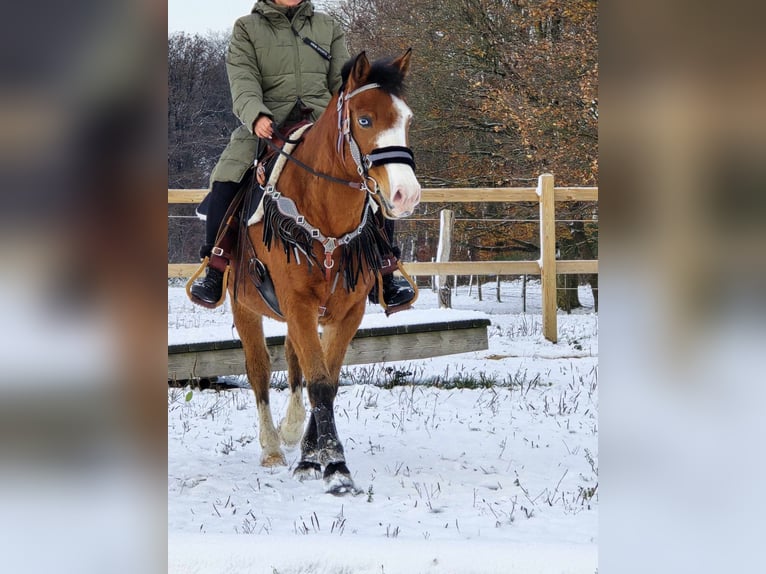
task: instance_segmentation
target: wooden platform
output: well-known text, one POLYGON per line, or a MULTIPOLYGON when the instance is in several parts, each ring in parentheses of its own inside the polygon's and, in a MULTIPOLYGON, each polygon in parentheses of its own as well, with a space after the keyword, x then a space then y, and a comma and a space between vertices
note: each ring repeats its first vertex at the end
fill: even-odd
MULTIPOLYGON (((491 323, 486 317, 453 321, 366 328, 359 329, 348 349, 344 363, 348 365, 420 359, 488 349, 487 328, 491 323)), ((168 345, 168 380, 175 381, 207 377, 245 374, 244 354, 239 340, 206 342, 168 345)), ((284 354, 284 336, 273 336, 266 339, 271 359, 272 371, 287 370, 284 354)))

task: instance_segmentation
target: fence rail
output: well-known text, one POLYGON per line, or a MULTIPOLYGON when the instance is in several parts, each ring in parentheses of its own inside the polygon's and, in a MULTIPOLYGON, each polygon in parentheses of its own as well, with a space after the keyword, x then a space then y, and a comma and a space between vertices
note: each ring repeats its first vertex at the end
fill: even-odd
MULTIPOLYGON (((556 260, 555 229, 555 202, 577 201, 598 202, 598 187, 554 187, 554 177, 550 174, 543 174, 538 179, 538 187, 520 188, 447 188, 423 189, 420 202, 433 203, 503 202, 537 202, 540 207, 540 259, 536 261, 488 261, 470 262, 460 261, 438 262, 403 262, 404 269, 411 275, 420 276, 451 275, 541 275, 542 303, 543 334, 550 341, 557 342, 556 299, 556 274, 598 274, 598 260, 556 260)), ((168 204, 197 204, 203 199, 208 191, 201 189, 168 189, 168 204)), ((199 267, 198 263, 168 264, 168 277, 189 277, 199 267)))
MULTIPOLYGON (((420 203, 441 203, 514 202, 538 202, 539 198, 536 187, 517 187, 515 188, 426 188, 422 190, 420 203)), ((598 187, 555 187, 554 192, 554 198, 556 202, 571 201, 598 201, 598 187)), ((168 189, 168 203, 175 204, 196 204, 202 201, 208 191, 207 189, 168 189)))

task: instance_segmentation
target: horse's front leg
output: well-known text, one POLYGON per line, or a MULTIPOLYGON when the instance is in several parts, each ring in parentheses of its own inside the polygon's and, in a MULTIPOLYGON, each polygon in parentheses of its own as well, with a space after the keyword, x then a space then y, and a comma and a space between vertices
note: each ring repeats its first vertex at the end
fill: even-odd
POLYGON ((249 382, 254 391, 259 419, 259 441, 262 447, 261 464, 268 467, 286 465, 286 461, 280 447, 279 436, 274 426, 269 402, 270 366, 270 358, 265 343, 261 316, 250 311, 245 307, 237 303, 233 303, 232 307, 235 323, 241 339, 246 361, 246 369, 249 382))
MULTIPOLYGON (((321 342, 326 365, 337 393, 340 371, 349 345, 355 334, 364 314, 366 300, 362 300, 359 304, 353 307, 342 320, 332 324, 325 325, 321 342)), ((349 492, 357 493, 361 492, 354 485, 344 460, 329 464, 325 467, 324 478, 328 486, 328 491, 340 493, 349 492)), ((322 427, 321 416, 325 416, 324 411, 315 409, 312 413, 316 418, 317 434, 322 427)), ((329 413, 330 417, 326 424, 331 428, 337 440, 333 412, 332 408, 329 413)), ((337 446, 342 454, 342 447, 338 442, 337 446)))
POLYGON ((316 308, 302 307, 292 306, 288 322, 288 331, 306 381, 311 408, 309 423, 302 442, 302 457, 295 471, 297 477, 302 478, 324 466, 323 476, 329 493, 338 494, 355 491, 354 485, 345 462, 345 457, 342 445, 338 436, 334 418, 334 402, 338 385, 337 374, 333 377, 327 366, 317 330, 318 326, 316 308))

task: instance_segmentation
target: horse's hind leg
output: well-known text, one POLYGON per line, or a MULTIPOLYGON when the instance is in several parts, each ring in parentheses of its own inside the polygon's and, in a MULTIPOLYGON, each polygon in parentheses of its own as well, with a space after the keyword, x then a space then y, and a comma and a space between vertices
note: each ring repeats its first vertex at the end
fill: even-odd
POLYGON ((315 419, 313 408, 309 418, 309 422, 304 434, 301 443, 301 459, 293 472, 293 476, 297 479, 302 481, 308 479, 317 479, 322 476, 321 472, 320 455, 318 445, 318 438, 316 418, 315 419))
POLYGON ((306 410, 303 402, 302 391, 302 374, 296 353, 288 333, 285 342, 285 353, 288 370, 288 380, 291 393, 286 414, 279 427, 279 433, 284 444, 288 446, 294 446, 301 439, 306 415, 306 410))
POLYGON ((262 447, 261 464, 268 467, 282 465, 286 465, 286 460, 280 448, 280 439, 273 422, 269 401, 270 370, 270 358, 265 343, 261 316, 256 314, 233 302, 232 308, 235 324, 241 339, 246 361, 246 370, 250 384, 254 391, 259 418, 259 441, 262 447))

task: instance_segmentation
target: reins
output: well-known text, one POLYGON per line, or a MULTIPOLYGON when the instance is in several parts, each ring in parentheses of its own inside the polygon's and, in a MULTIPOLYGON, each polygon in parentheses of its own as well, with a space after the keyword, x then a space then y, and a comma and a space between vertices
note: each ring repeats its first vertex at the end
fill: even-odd
MULTIPOLYGON (((366 188, 366 184, 345 180, 317 171, 310 166, 299 160, 292 155, 285 152, 278 146, 269 139, 265 139, 266 144, 276 152, 297 165, 312 175, 337 183, 361 190, 366 188)), ((286 143, 295 144, 302 142, 302 137, 296 140, 291 140, 284 137, 274 124, 271 124, 275 134, 286 143)))

